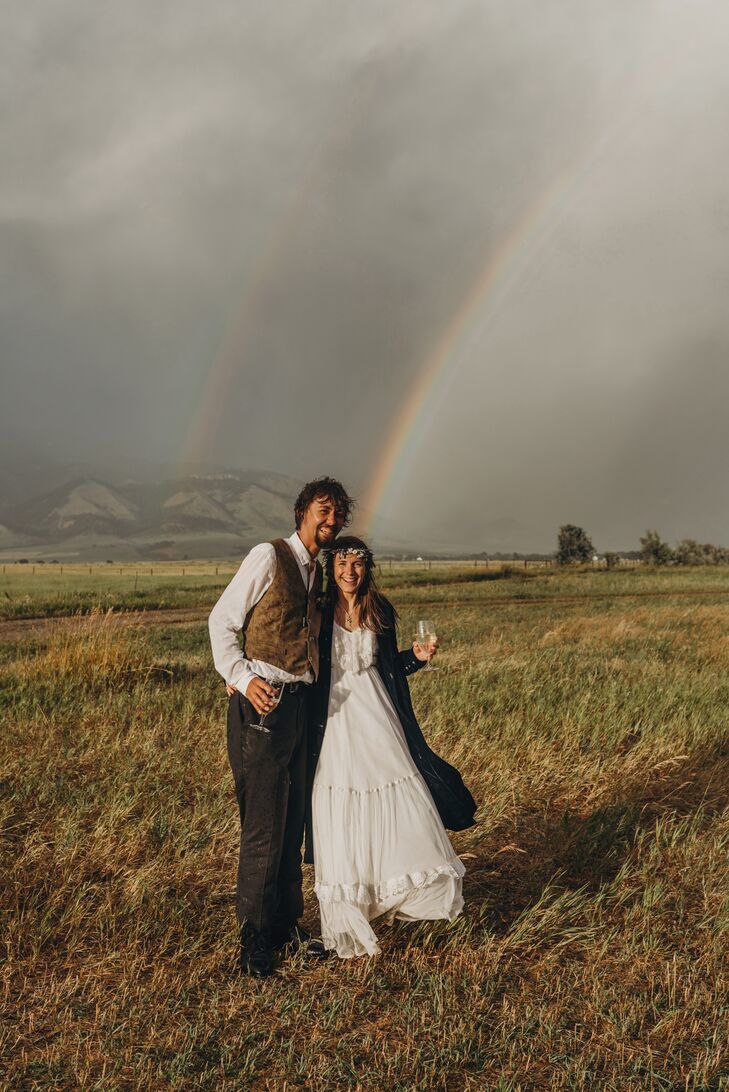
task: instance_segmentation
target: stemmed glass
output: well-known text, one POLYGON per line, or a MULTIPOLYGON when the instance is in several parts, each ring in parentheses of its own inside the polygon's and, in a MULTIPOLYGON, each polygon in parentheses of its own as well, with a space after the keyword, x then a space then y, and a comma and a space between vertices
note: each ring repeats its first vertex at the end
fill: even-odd
POLYGON ((284 684, 280 682, 269 682, 269 686, 273 689, 274 693, 271 697, 272 704, 272 708, 259 714, 259 721, 250 725, 263 732, 270 734, 271 729, 267 727, 264 723, 266 716, 275 709, 280 702, 283 694, 284 684))
MULTIPOLYGON (((430 620, 421 620, 417 622, 417 641, 419 645, 428 651, 434 648, 436 643, 437 635, 434 622, 430 620)), ((428 659, 424 671, 432 671, 437 670, 432 664, 428 659)))

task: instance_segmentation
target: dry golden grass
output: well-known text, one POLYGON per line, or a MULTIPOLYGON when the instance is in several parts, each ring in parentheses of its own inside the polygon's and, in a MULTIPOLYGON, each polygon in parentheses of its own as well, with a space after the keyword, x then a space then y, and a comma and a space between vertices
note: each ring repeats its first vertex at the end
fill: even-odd
MULTIPOLYGON (((432 607, 444 638, 440 672, 413 680, 414 701, 431 742, 460 766, 480 802, 479 826, 453 838, 467 865, 465 914, 455 923, 381 928, 382 957, 310 968, 295 959, 273 980, 260 983, 236 977, 233 895, 238 821, 224 749, 224 696, 208 658, 205 627, 123 630, 101 616, 0 648, 3 954, 0 1074, 9 1089, 508 1089, 717 1090, 728 1087, 729 791, 727 714, 729 617, 709 596, 699 603, 612 601, 432 607)), ((307 923, 316 926, 316 909, 307 873, 307 923)), ((401 629, 408 635, 418 614, 404 604, 401 629)))

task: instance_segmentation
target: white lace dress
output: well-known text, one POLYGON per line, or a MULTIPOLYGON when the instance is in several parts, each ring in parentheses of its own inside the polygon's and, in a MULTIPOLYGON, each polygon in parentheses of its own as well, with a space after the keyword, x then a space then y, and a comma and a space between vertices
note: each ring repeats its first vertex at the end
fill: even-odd
POLYGON ((332 645, 332 672, 327 724, 314 782, 312 803, 316 893, 319 900, 323 943, 343 958, 376 953, 380 950, 369 922, 380 915, 407 920, 455 918, 462 909, 461 878, 465 872, 462 862, 456 857, 429 792, 410 755, 400 721, 375 666, 376 638, 372 632, 363 628, 350 632, 335 624, 332 645))

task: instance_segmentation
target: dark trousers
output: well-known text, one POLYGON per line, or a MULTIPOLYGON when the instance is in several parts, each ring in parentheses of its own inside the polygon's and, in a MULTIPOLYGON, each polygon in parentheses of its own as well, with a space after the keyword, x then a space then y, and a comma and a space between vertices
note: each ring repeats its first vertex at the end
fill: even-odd
POLYGON ((307 688, 302 687, 295 693, 286 690, 278 706, 264 718, 269 734, 250 726, 260 719, 249 700, 236 692, 229 700, 227 728, 227 746, 240 811, 241 833, 236 898, 238 922, 250 921, 256 928, 274 934, 283 932, 303 914, 301 851, 305 816, 306 774, 307 688))

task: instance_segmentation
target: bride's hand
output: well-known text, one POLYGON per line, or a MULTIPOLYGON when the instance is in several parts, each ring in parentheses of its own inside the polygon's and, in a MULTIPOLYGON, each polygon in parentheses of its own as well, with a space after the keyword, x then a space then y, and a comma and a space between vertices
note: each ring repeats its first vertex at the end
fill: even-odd
POLYGON ((433 658, 437 650, 438 641, 436 639, 430 648, 426 648, 415 641, 413 643, 413 651, 416 658, 422 662, 427 662, 433 658))

